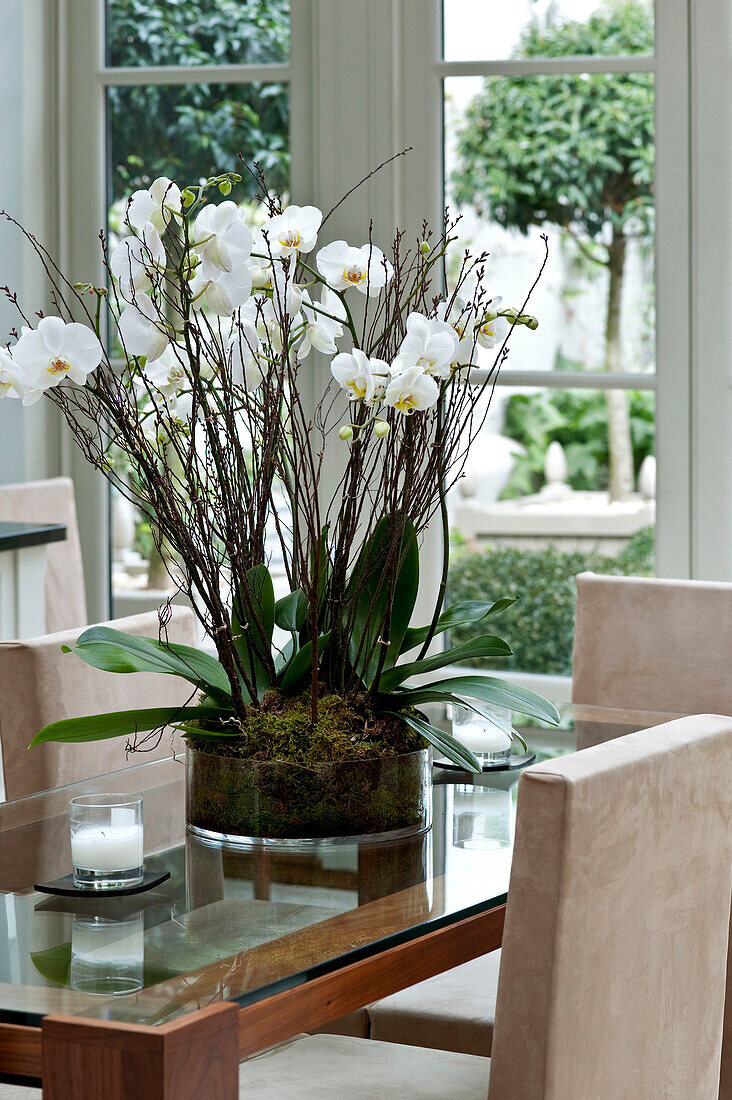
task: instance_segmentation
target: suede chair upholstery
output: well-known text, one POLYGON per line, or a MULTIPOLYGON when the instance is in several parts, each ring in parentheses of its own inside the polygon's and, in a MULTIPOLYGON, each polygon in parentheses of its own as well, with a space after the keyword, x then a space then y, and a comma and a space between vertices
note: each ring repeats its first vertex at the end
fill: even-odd
MULTIPOLYGON (((631 709, 652 709, 687 713, 710 710, 732 715, 732 677, 729 665, 729 652, 732 635, 732 583, 602 576, 587 572, 578 575, 574 642, 572 699, 575 703, 631 709)), ((727 954, 727 994, 719 1100, 732 1100, 732 951, 727 954)), ((600 723, 577 721, 578 748, 588 747, 603 735, 600 723)), ((732 945, 732 915, 729 940, 732 945)))
MULTIPOLYGON (((191 696, 191 686, 182 680, 153 673, 112 674, 91 667, 73 654, 62 652, 62 645, 73 646, 81 630, 77 629, 28 640, 0 642, 0 749, 5 800, 16 799, 36 792, 105 774, 139 763, 142 758, 125 755, 125 738, 116 738, 83 745, 45 744, 28 751, 27 746, 40 728, 53 721, 109 711, 182 704, 191 696)), ((174 606, 167 630, 170 641, 195 646, 195 620, 190 608, 174 606)), ((158 637, 159 625, 157 611, 110 622, 111 627, 138 636, 158 637)), ((171 755, 170 738, 164 735, 157 749, 145 755, 146 761, 171 755)))
POLYGON ((719 961, 726 953, 732 883, 731 797, 728 770, 720 766, 732 753, 732 718, 701 715, 675 721, 528 768, 520 778, 516 838, 509 890, 492 1059, 338 1036, 307 1036, 244 1062, 240 1068, 240 1095, 272 1100, 303 1100, 330 1095, 357 1100, 387 1096, 465 1098, 488 1095, 489 1100, 633 1100, 714 1100, 718 1093, 725 977, 719 961))
POLYGON ((45 583, 46 631, 52 633, 86 625, 87 615, 82 559, 77 522, 73 482, 69 478, 61 477, 47 480, 14 484, 0 485, 0 522, 16 522, 64 524, 67 529, 65 540, 48 545, 46 553, 46 579, 45 583))
POLYGON ((732 583, 605 576, 585 573, 578 575, 573 664, 573 701, 598 706, 690 714, 710 711, 722 714, 732 713, 732 680, 729 653, 732 636, 732 583))

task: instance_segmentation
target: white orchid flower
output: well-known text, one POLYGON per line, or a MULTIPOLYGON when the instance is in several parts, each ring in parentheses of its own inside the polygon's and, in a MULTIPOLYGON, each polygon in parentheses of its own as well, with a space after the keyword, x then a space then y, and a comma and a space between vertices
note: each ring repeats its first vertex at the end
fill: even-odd
POLYGON ((437 402, 439 394, 439 388, 436 382, 419 366, 413 366, 394 377, 386 388, 385 397, 385 404, 396 409, 406 415, 416 411, 426 410, 437 402))
MULTIPOLYGON (((266 233, 269 250, 273 257, 286 257, 308 252, 315 246, 323 215, 319 209, 313 206, 300 207, 293 205, 286 208, 283 213, 272 217, 265 222, 262 228, 266 233)), ((267 252, 266 246, 262 251, 267 252)))
POLYGON ((459 339, 452 326, 440 319, 429 319, 418 313, 412 312, 407 319, 406 334, 393 363, 391 374, 396 375, 414 366, 419 366, 427 373, 441 379, 449 377, 457 354, 459 339))
POLYGON ((298 351, 300 357, 305 358, 313 348, 321 353, 334 355, 338 350, 335 340, 343 335, 343 325, 347 320, 345 310, 341 299, 327 287, 322 287, 319 308, 315 309, 307 291, 302 292, 302 312, 306 327, 298 351))
POLYGON ((375 246, 366 244, 359 248, 349 246, 344 240, 337 240, 326 246, 318 252, 316 259, 317 266, 320 273, 333 290, 343 290, 351 286, 357 287, 361 292, 370 296, 377 296, 393 275, 393 267, 385 258, 383 253, 375 246))
POLYGON ((165 349, 161 356, 152 361, 148 360, 143 371, 134 381, 136 388, 145 390, 149 387, 160 392, 166 399, 179 391, 187 384, 187 375, 183 364, 184 358, 187 354, 186 349, 170 344, 165 349))
POLYGON ((502 300, 499 295, 490 301, 479 324, 476 325, 477 342, 484 348, 489 349, 503 343, 509 332, 510 327, 508 319, 498 315, 497 308, 502 300))
MULTIPOLYGON (((252 325, 263 343, 269 346, 274 354, 280 354, 284 346, 284 337, 281 322, 281 313, 272 298, 257 295, 251 298, 246 302, 240 312, 242 320, 252 325)), ((302 323, 302 316, 296 312, 292 318, 290 329, 293 334, 302 323)), ((294 305, 296 300, 288 298, 288 305, 294 305)))
POLYGON ((34 404, 45 390, 58 384, 66 378, 78 385, 84 385, 88 375, 100 364, 103 354, 101 343, 93 331, 86 326, 77 322, 66 323, 59 317, 45 317, 40 320, 36 329, 22 328, 21 336, 13 351, 13 360, 24 376, 27 388, 23 396, 24 404, 34 404))
POLYGON ((172 422, 178 426, 188 427, 190 425, 193 403, 193 397, 191 392, 179 393, 177 392, 168 397, 166 404, 168 413, 172 422))
POLYGON ((149 189, 135 191, 128 201, 126 219, 133 228, 141 231, 149 221, 162 234, 174 213, 180 217, 182 200, 180 188, 167 177, 159 177, 151 185, 149 189))
POLYGON ((438 304, 436 312, 437 318, 449 324, 454 330, 458 337, 458 347, 452 367, 454 369, 471 365, 474 356, 475 346, 474 328, 471 323, 472 317, 472 308, 459 297, 455 297, 450 303, 443 301, 438 304))
POLYGON ((226 201, 218 205, 210 205, 203 208, 196 218, 192 233, 192 245, 202 261, 203 275, 208 279, 216 277, 219 272, 232 272, 235 266, 242 267, 251 254, 253 241, 252 234, 235 203, 231 201, 226 201))
POLYGON ((118 321, 118 330, 127 354, 138 356, 146 356, 148 365, 160 358, 170 343, 167 329, 151 299, 145 295, 136 295, 134 301, 123 310, 118 321))
POLYGON ((119 282, 120 292, 125 299, 130 300, 137 291, 145 291, 151 286, 152 278, 156 271, 165 269, 167 262, 166 252, 157 229, 151 222, 146 222, 142 228, 141 235, 126 237, 117 245, 110 257, 110 268, 113 275, 119 282))
POLYGON ((369 359, 361 349, 354 348, 352 352, 337 354, 331 362, 331 373, 342 389, 347 392, 351 401, 362 401, 371 405, 384 394, 389 367, 385 362, 375 358, 369 359))
POLYGON ((266 373, 259 355, 260 345, 259 336, 254 326, 250 321, 245 320, 240 323, 230 339, 228 348, 231 379, 232 385, 242 387, 251 392, 257 389, 262 383, 266 373))
POLYGON ((191 290, 194 300, 203 297, 208 308, 219 316, 229 317, 246 302, 251 293, 252 287, 251 271, 247 262, 242 256, 238 256, 233 269, 229 271, 218 270, 209 268, 209 276, 205 272, 205 264, 200 267, 191 285, 191 290))
POLYGON ((25 397, 28 389, 28 385, 24 372, 14 360, 10 351, 0 345, 0 399, 7 397, 21 399, 25 397))

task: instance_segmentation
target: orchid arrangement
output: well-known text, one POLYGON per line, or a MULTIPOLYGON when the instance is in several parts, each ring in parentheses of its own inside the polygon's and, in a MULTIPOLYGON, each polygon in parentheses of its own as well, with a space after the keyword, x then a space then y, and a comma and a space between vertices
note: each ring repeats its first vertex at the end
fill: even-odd
POLYGON ((101 237, 110 288, 68 283, 39 242, 26 233, 50 276, 57 315, 24 322, 14 346, 0 350, 0 395, 31 404, 44 395, 60 408, 85 456, 149 518, 156 537, 175 553, 174 583, 187 595, 218 656, 167 642, 169 605, 161 609, 158 639, 134 638, 100 626, 83 632, 73 652, 92 665, 114 672, 155 671, 181 676, 192 684, 189 705, 130 711, 54 723, 38 733, 33 743, 127 736, 136 747, 166 726, 245 751, 251 717, 295 696, 306 700, 314 728, 323 701, 337 697, 353 714, 354 741, 367 743, 374 725, 392 730, 395 752, 404 736, 424 738, 457 764, 479 771, 475 756, 419 712, 426 703, 461 703, 492 721, 485 704, 509 706, 551 722, 558 718, 552 706, 536 695, 487 674, 446 675, 439 670, 477 658, 511 653, 505 642, 484 629, 485 620, 510 606, 512 598, 444 607, 447 573, 446 491, 459 477, 515 326, 537 327, 525 309, 508 309, 486 287, 486 256, 463 255, 454 291, 445 292, 445 260, 456 226, 447 216, 438 237, 425 226, 411 248, 399 231, 385 253, 367 232, 365 243, 320 242, 329 217, 313 206, 282 205, 260 179, 264 222, 254 230, 229 195, 241 176, 229 173, 183 189, 165 177, 134 193, 126 206, 126 236, 110 251, 101 237), (411 626, 418 586, 420 537, 437 513, 445 531, 443 574, 430 623, 411 626), (290 591, 276 600, 265 541, 275 527, 290 591), (465 623, 476 626, 471 642, 431 653, 433 638, 465 623), (478 346, 496 351, 493 366, 481 384, 469 384, 478 346), (330 382, 318 391, 315 355, 330 359, 330 382), (122 453, 131 473, 123 477, 114 458, 122 453), (324 470, 339 471, 329 492, 324 470), (288 508, 274 506, 284 492, 288 508))

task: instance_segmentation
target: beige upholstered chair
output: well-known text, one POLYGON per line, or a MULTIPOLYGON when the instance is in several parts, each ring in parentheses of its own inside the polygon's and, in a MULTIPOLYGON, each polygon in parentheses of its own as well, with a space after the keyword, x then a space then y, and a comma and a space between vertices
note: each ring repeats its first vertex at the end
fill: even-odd
POLYGON ((505 1100, 620 1100, 661 1097, 672 1100, 715 1100, 718 1088, 725 978, 719 962, 726 952, 732 878, 731 796, 727 763, 732 755, 732 718, 702 715, 678 720, 529 768, 520 779, 517 823, 491 1059, 337 1036, 310 1035, 241 1064, 240 1095, 276 1100, 326 1096, 364 1098, 389 1096, 505 1100))
MULTIPOLYGON (((732 676, 729 670, 729 654, 732 643, 732 584, 612 577, 587 573, 578 575, 573 675, 573 702, 620 708, 685 713, 713 710, 732 714, 732 676)), ((370 1034, 373 1039, 422 1045, 475 1054, 491 1054, 498 969, 501 955, 500 950, 404 990, 363 1010, 370 1020, 370 1034)), ((724 1100, 732 1100, 732 998, 731 994, 723 1066, 724 1100)), ((586 748, 604 733, 599 723, 578 723, 578 747, 586 748)), ((355 1013, 340 1024, 343 1030, 359 1019, 355 1013)))
POLYGON ((63 523, 67 529, 66 540, 49 544, 47 550, 46 585, 46 631, 56 632, 86 625, 87 617, 83 569, 77 522, 73 482, 68 478, 56 478, 47 480, 15 484, 0 485, 0 522, 15 521, 34 523, 63 523))
MULTIPOLYGON (((23 641, 0 642, 0 749, 5 800, 15 799, 40 791, 114 771, 139 762, 139 757, 126 758, 124 737, 80 745, 46 744, 28 751, 27 746, 37 731, 49 722, 101 712, 183 703, 190 697, 191 686, 176 678, 150 673, 115 675, 91 667, 73 654, 62 652, 62 645, 73 645, 81 630, 77 629, 23 641)), ((195 646, 194 615, 190 609, 174 606, 167 630, 169 641, 195 646)), ((159 628, 156 611, 111 622, 109 625, 133 635, 157 637, 159 628)), ((170 754, 170 738, 163 738, 161 745, 145 759, 153 759, 170 754)))

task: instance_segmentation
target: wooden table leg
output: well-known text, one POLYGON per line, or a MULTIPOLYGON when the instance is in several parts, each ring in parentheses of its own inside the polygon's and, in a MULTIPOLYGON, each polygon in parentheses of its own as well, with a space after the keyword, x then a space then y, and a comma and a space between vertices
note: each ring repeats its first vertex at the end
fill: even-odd
POLYGON ((48 1015, 42 1023, 43 1100, 128 1100, 202 1100, 205 1096, 222 1100, 238 1100, 238 1008, 229 1002, 209 1007, 166 1025, 155 1027, 48 1015))

